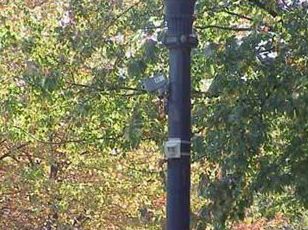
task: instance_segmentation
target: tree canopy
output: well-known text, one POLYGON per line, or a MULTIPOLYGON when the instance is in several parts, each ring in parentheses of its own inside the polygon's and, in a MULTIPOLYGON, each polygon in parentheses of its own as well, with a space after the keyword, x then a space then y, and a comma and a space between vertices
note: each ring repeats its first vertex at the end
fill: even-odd
MULTIPOLYGON (((25 1, 17 0, 0 3, 0 183, 0 229, 161 229, 164 224, 165 188, 165 169, 162 146, 167 134, 167 116, 164 111, 164 103, 157 96, 143 92, 140 81, 158 72, 168 76, 168 53, 162 42, 166 29, 163 0, 75 0, 55 1, 45 0, 25 1)), ((295 0, 240 0, 236 1, 222 0, 197 0, 195 8, 194 28, 199 40, 199 46, 192 51, 192 114, 193 132, 192 229, 249 229, 248 223, 270 228, 273 220, 277 230, 287 223, 292 230, 307 227, 308 187, 308 138, 308 78, 308 2, 295 0)))

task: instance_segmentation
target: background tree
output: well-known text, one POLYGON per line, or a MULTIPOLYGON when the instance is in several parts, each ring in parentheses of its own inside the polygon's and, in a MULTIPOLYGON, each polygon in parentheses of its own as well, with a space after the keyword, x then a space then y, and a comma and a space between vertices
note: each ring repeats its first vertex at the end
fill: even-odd
MULTIPOLYGON (((161 160, 161 148, 167 129, 161 103, 155 96, 146 94, 140 88, 140 80, 158 72, 168 74, 167 52, 160 41, 165 32, 162 2, 157 0, 137 1, 116 0, 108 1, 69 0, 60 2, 48 1, 17 1, 2 3, 0 15, 0 100, 0 131, 1 135, 0 172, 1 177, 0 226, 7 229, 131 229, 160 229, 164 222, 164 165, 161 160)), ((193 51, 193 169, 193 229, 242 227, 249 220, 256 226, 264 226, 289 224, 295 229, 305 225, 303 218, 307 205, 308 178, 305 169, 307 165, 307 52, 307 3, 303 1, 229 1, 223 0, 207 1, 199 0, 196 5, 196 17, 195 26, 199 39, 199 47, 193 51), (245 219, 240 225, 235 222, 245 219)))

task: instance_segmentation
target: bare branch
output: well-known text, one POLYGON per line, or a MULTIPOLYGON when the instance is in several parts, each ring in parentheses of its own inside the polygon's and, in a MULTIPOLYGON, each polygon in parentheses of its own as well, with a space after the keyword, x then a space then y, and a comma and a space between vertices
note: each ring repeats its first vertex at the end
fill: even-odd
POLYGON ((139 1, 135 3, 122 12, 118 15, 104 28, 104 32, 105 32, 112 26, 122 17, 135 7, 139 5, 142 1, 140 0, 139 1))
POLYGON ((230 15, 231 15, 244 19, 251 21, 253 21, 253 19, 245 15, 240 14, 233 12, 232 12, 228 10, 224 10, 222 11, 230 15))
MULTIPOLYGON (((29 133, 20 127, 16 126, 14 126, 12 127, 18 129, 23 132, 31 138, 37 142, 42 144, 57 145, 62 145, 70 143, 85 143, 90 141, 103 140, 101 139, 112 140, 116 140, 123 136, 120 135, 116 137, 112 137, 104 136, 104 135, 100 137, 93 138, 75 139, 71 139, 58 141, 52 142, 54 141, 45 141, 40 139, 29 133)), ((0 159, 1 161, 1 157, 0 159)))
POLYGON ((236 31, 252 31, 256 29, 249 27, 230 27, 215 25, 207 25, 205 26, 195 26, 196 29, 219 29, 223 30, 236 31))
POLYGON ((6 139, 2 139, 4 140, 1 140, 0 145, 6 142, 6 139))
POLYGON ((11 148, 10 148, 8 152, 1 156, 0 157, 0 161, 8 157, 12 157, 15 161, 16 159, 10 155, 12 154, 12 153, 25 147, 30 143, 28 142, 21 144, 17 146, 15 146, 11 148))
POLYGON ((268 13, 273 17, 274 17, 278 16, 277 12, 276 12, 273 10, 268 8, 265 3, 263 3, 258 0, 250 0, 251 4, 252 3, 261 9, 262 9, 266 11, 268 13))
POLYGON ((101 88, 90 85, 87 85, 75 83, 67 82, 68 83, 74 86, 84 87, 86 88, 90 88, 98 90, 116 91, 119 90, 125 90, 140 91, 144 91, 142 90, 137 88, 127 87, 117 87, 105 88, 101 88))
POLYGON ((72 86, 73 86, 92 89, 98 91, 99 91, 100 94, 107 95, 113 95, 122 96, 126 97, 133 96, 141 95, 145 93, 145 91, 141 89, 129 87, 116 87, 104 88, 96 87, 92 85, 87 85, 75 83, 73 83, 67 82, 72 86), (120 90, 129 91, 136 91, 133 93, 115 93, 115 91, 122 91, 120 90))

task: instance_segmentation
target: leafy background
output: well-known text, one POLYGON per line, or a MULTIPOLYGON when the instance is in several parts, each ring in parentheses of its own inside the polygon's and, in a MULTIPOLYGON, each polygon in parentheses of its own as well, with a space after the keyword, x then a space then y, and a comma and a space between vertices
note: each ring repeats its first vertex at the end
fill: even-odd
MULTIPOLYGON (((74 0, 56 1, 44 0, 26 1, 1 1, 0 8, 0 139, 0 229, 163 229, 165 221, 165 165, 161 148, 167 133, 163 102, 154 95, 149 95, 140 89, 140 81, 158 72, 168 75, 168 53, 161 41, 166 31, 164 17, 164 3, 158 0, 137 1, 119 0, 74 0)), ((194 27, 199 39, 199 46, 192 51, 193 102, 192 209, 192 229, 304 229, 308 224, 308 186, 307 105, 308 3, 304 1, 264 1, 260 0, 240 1, 215 0, 211 1, 200 0, 196 2, 194 27)))

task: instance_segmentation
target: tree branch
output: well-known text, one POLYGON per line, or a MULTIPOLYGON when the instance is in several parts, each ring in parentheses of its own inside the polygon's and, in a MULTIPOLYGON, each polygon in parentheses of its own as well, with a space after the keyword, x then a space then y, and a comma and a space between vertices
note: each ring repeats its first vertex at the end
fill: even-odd
POLYGON ((224 10, 222 11, 230 15, 231 15, 244 19, 251 21, 253 21, 253 19, 245 15, 240 14, 233 12, 232 12, 228 10, 224 10))
MULTIPOLYGON (((12 157, 10 155, 15 151, 19 150, 23 148, 29 144, 29 142, 28 142, 21 144, 17 146, 15 146, 11 148, 10 148, 8 152, 1 156, 0 157, 0 161, 1 161, 6 158, 8 157, 12 157)), ((13 159, 15 160, 14 157, 13 159)))
POLYGON ((258 0, 250 0, 251 4, 252 3, 261 9, 262 9, 266 11, 268 13, 273 17, 274 17, 278 16, 277 12, 276 12, 273 10, 268 8, 265 3, 263 3, 258 0))
MULTIPOLYGON (((42 144, 57 145, 62 145, 70 143, 83 143, 91 141, 102 140, 102 139, 111 140, 116 140, 123 136, 119 135, 115 137, 109 137, 104 135, 100 137, 93 138, 75 139, 62 140, 53 142, 54 141, 45 141, 40 139, 29 133, 20 127, 16 126, 13 126, 13 128, 18 129, 23 132, 31 138, 37 142, 42 144)), ((0 159, 1 161, 1 157, 0 159)))
POLYGON ((255 28, 247 27, 242 27, 244 28, 238 27, 230 27, 215 25, 207 25, 205 26, 195 26, 196 29, 219 29, 223 30, 236 31, 240 32, 241 31, 253 31, 254 29, 255 28))
POLYGON ((1 140, 0 145, 6 142, 6 139, 2 139, 4 140, 1 140))
POLYGON ((72 86, 74 86, 79 87, 92 89, 100 92, 100 94, 109 95, 111 95, 111 91, 112 93, 112 95, 122 96, 124 96, 124 97, 141 95, 145 93, 145 91, 141 89, 129 87, 116 87, 104 88, 96 87, 91 85, 87 85, 75 83, 67 82, 72 86), (119 90, 134 91, 136 92, 134 93, 114 93, 114 91, 121 91, 119 90))
POLYGON ((126 9, 118 15, 105 27, 103 31, 104 31, 103 33, 105 32, 112 26, 123 16, 126 14, 135 7, 139 5, 142 1, 140 0, 139 1, 135 3, 126 9))

